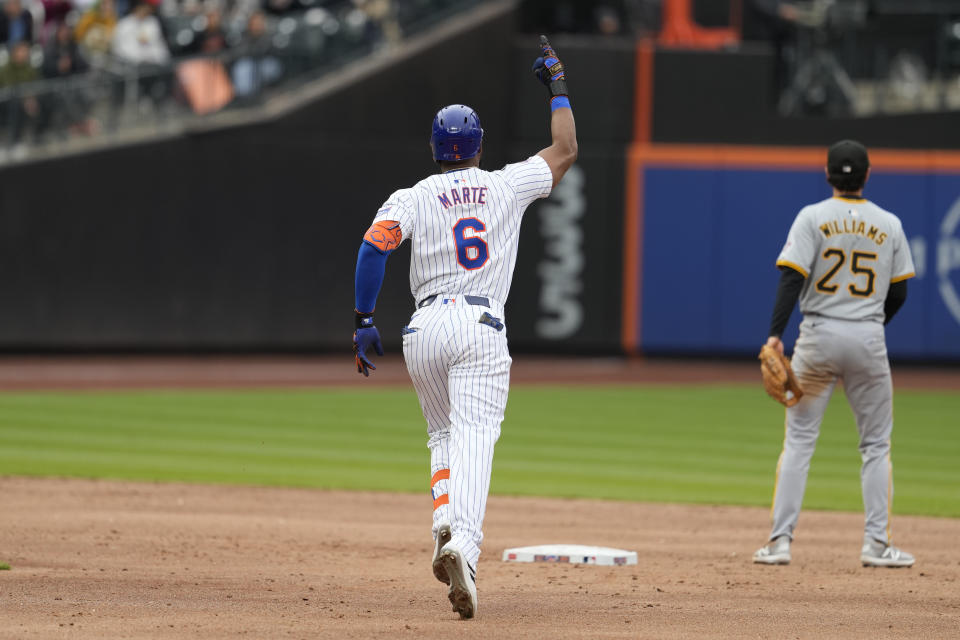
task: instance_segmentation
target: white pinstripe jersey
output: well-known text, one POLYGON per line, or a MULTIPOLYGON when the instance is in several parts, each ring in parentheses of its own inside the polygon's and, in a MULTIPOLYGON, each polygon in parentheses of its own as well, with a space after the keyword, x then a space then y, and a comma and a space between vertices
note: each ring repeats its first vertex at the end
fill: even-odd
POLYGON ((430 176, 412 187, 394 192, 377 212, 375 221, 394 220, 399 223, 403 241, 410 239, 413 243, 410 270, 410 284, 415 303, 435 294, 468 294, 489 297, 501 304, 505 303, 510 288, 517 255, 521 219, 526 208, 535 200, 549 195, 553 180, 550 168, 541 156, 532 156, 525 161, 505 166, 502 170, 490 172, 475 168, 460 169, 430 176))
POLYGON ((789 232, 787 240, 777 260, 777 265, 790 267, 802 273, 806 278, 800 297, 800 312, 848 320, 884 320, 884 304, 891 282, 897 282, 914 276, 914 267, 908 242, 898 217, 863 198, 833 197, 803 208, 797 216, 789 232))

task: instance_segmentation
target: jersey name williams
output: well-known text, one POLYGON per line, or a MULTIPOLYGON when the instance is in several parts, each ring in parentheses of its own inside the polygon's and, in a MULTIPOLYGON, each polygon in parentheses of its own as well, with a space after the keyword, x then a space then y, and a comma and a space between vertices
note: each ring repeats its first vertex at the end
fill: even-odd
POLYGON ((445 209, 455 205, 468 204, 476 204, 483 205, 487 204, 486 199, 488 187, 465 187, 459 188, 455 188, 437 195, 438 199, 445 209))
POLYGON ((837 220, 830 221, 818 227, 825 237, 829 238, 834 235, 847 234, 853 234, 860 235, 875 242, 878 246, 883 244, 887 237, 886 233, 880 232, 876 226, 872 225, 868 227, 864 221, 849 220, 845 219, 841 221, 837 220))

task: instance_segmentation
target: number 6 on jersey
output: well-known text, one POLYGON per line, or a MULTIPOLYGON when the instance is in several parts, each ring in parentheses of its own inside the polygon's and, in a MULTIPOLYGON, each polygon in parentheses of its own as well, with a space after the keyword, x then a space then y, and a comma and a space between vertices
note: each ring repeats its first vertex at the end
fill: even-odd
POLYGON ((489 256, 487 243, 475 234, 486 231, 486 225, 476 217, 459 219, 452 229, 457 249, 457 259, 462 268, 469 270, 479 269, 485 264, 489 256), (466 235, 469 229, 471 235, 466 235))

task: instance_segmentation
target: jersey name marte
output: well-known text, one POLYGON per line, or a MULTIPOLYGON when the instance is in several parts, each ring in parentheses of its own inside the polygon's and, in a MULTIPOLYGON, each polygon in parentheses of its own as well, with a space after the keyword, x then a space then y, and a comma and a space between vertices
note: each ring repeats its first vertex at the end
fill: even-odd
POLYGON ((884 320, 883 306, 891 283, 914 277, 914 267, 908 243, 899 218, 865 199, 834 197, 802 208, 794 221, 785 244, 777 260, 777 266, 794 268, 806 277, 800 297, 800 312, 848 320, 884 320))
POLYGON ((374 222, 393 219, 399 223, 403 241, 411 240, 410 288, 416 304, 433 294, 468 294, 488 297, 501 304, 505 303, 510 287, 516 260, 521 220, 526 209, 535 200, 549 195, 553 180, 550 168, 541 156, 533 156, 528 159, 491 172, 476 168, 466 168, 429 176, 412 187, 394 192, 377 212, 374 222))

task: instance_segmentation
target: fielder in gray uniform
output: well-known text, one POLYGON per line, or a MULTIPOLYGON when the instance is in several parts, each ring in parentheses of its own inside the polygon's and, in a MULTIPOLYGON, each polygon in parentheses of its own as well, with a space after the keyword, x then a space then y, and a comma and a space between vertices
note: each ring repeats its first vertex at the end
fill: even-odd
POLYGON ((906 299, 906 280, 914 276, 914 267, 900 218, 865 199, 861 193, 870 172, 867 151, 859 142, 844 140, 833 145, 828 152, 826 172, 834 193, 832 198, 804 207, 796 217, 776 264, 782 271, 767 344, 783 352, 781 336, 798 297, 803 318, 791 363, 806 395, 787 411, 784 447, 778 464, 769 543, 753 555, 754 563, 787 564, 791 561, 790 547, 801 508, 809 468, 824 413, 837 381, 841 379, 858 428, 865 524, 861 561, 864 566, 907 567, 914 565, 914 557, 891 544, 889 516, 893 492, 890 440, 893 424, 891 378, 883 329, 906 299))

